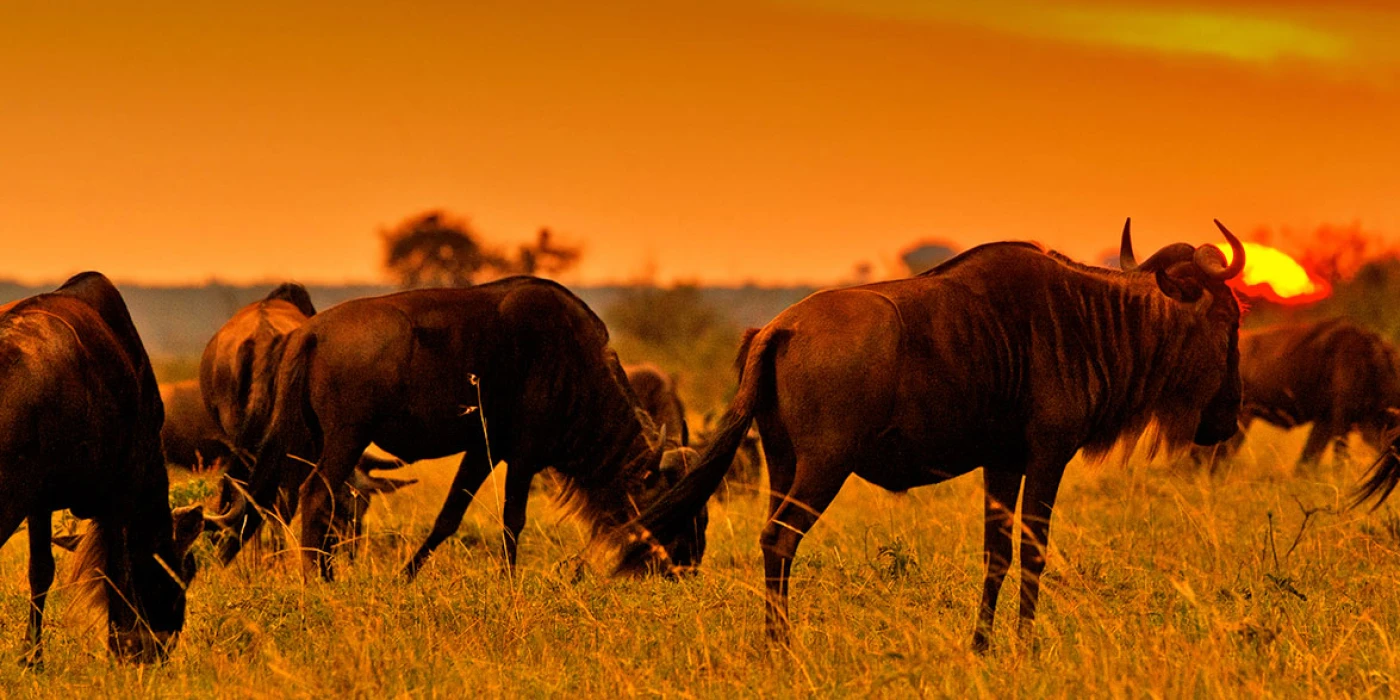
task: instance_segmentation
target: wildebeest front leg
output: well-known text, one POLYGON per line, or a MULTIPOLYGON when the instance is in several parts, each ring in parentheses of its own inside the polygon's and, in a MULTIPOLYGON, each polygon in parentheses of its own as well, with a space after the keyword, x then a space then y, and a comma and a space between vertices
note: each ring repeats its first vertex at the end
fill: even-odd
POLYGON ((989 650, 999 592, 1011 564, 1013 535, 1016 504, 1020 494, 1022 475, 1013 471, 1003 471, 984 467, 983 472, 986 486, 984 532, 984 556, 985 574, 982 596, 972 643, 973 650, 981 653, 989 650))
POLYGON ((788 592, 792 562, 801 540, 836 496, 849 473, 823 474, 820 469, 804 469, 799 461, 797 480, 772 514, 760 537, 764 558, 766 592, 765 599, 766 630, 770 639, 784 646, 790 644, 790 625, 788 613, 788 592))
POLYGON ((513 574, 516 566, 519 538, 526 524, 526 511, 533 471, 523 466, 510 465, 507 469, 503 510, 504 532, 504 542, 507 570, 513 574))
POLYGON ((1341 470, 1347 467, 1350 463, 1349 452, 1349 441, 1347 433, 1343 431, 1334 438, 1333 443, 1333 464, 1335 470, 1341 470))
POLYGON ((1031 465, 1026 476, 1024 493, 1021 504, 1021 520, 1022 528, 1020 552, 1021 564, 1021 587, 1020 616, 1018 632, 1022 640, 1030 641, 1037 609, 1041 578, 1046 564, 1050 523, 1059 486, 1067 461, 1057 461, 1051 464, 1038 467, 1031 465))
POLYGON ((330 532, 330 524, 335 491, 346 481, 368 444, 354 439, 350 435, 327 435, 321 459, 317 466, 301 485, 298 499, 302 513, 302 547, 308 572, 315 569, 324 580, 334 579, 330 556, 334 542, 330 532))
POLYGON ((408 580, 412 580, 436 547, 456 532, 477 491, 489 476, 494 466, 490 464, 484 454, 476 454, 469 450, 462 459, 444 504, 427 539, 415 553, 404 569, 403 574, 408 580))
POLYGON ((1312 427, 1305 444, 1297 466, 1298 470, 1302 472, 1309 472, 1313 471, 1335 432, 1329 421, 1316 421, 1312 427))
POLYGON ((35 667, 42 666, 42 650, 41 639, 43 616, 46 599, 54 578, 55 563, 53 558, 51 537, 52 511, 44 510, 31 514, 28 519, 29 535, 29 580, 31 591, 31 605, 28 624, 27 644, 22 663, 35 667))

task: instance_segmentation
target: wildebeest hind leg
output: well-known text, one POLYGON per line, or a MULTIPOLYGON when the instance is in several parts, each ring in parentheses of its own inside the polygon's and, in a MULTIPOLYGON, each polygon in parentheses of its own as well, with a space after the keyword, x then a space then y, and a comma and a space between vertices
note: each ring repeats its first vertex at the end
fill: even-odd
POLYGON ((329 555, 335 542, 330 530, 335 491, 343 485, 368 445, 368 441, 361 441, 345 433, 328 434, 321 459, 317 466, 301 485, 298 499, 302 513, 302 546, 308 573, 315 569, 324 580, 330 580, 334 577, 329 555))
POLYGON ((54 578, 55 567, 51 543, 52 511, 42 510, 33 513, 28 517, 29 539, 29 580, 31 591, 31 604, 29 618, 26 650, 22 662, 35 667, 42 665, 42 652, 41 639, 43 616, 46 599, 54 578))
POLYGON ((790 641, 788 606, 789 579, 793 559, 801 540, 836 496, 851 471, 843 468, 807 468, 799 461, 795 482, 771 516, 760 537, 764 558, 766 594, 765 599, 766 630, 770 639, 786 647, 790 641))
POLYGON ((518 549, 518 540, 525 526, 528 497, 534 471, 522 465, 512 465, 507 467, 503 512, 504 530, 504 542, 507 570, 513 574, 516 566, 518 549))
POLYGON ((25 517, 16 505, 7 505, 0 501, 0 545, 3 545, 13 534, 25 517))
POLYGON ((1051 519, 1058 490, 1068 459, 1048 461, 1040 466, 1032 465, 1028 467, 1021 507, 1021 522, 1022 528, 1020 548, 1021 570, 1021 584, 1020 617, 1018 631, 1022 640, 1030 641, 1037 609, 1041 578, 1046 564, 1051 519))
POLYGON ((489 464, 485 456, 469 450, 463 457, 444 504, 427 539, 415 553, 404 569, 403 574, 411 582, 434 549, 456 532, 476 492, 490 474, 494 465, 489 464))
POLYGON ((986 488, 984 530, 984 560, 985 572, 982 596, 972 643, 974 651, 981 653, 989 650, 999 592, 1011 564, 1015 511, 1020 494, 1022 475, 1014 471, 996 470, 984 467, 983 471, 986 488))

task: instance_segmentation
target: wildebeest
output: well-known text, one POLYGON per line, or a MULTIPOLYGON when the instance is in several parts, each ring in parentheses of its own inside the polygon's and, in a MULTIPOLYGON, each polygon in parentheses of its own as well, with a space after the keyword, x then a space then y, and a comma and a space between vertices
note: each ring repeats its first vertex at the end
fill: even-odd
POLYGON ((641 408, 646 411, 652 421, 673 446, 690 446, 690 437, 685 408, 677 392, 674 378, 655 365, 648 363, 624 366, 624 371, 641 408))
MULTIPOLYGON (((1367 444, 1378 450, 1385 449, 1385 436, 1396 424, 1394 411, 1400 410, 1400 372, 1394 347, 1378 335, 1338 317, 1318 322, 1289 324, 1240 334, 1240 369, 1243 385, 1243 405, 1241 415, 1241 437, 1255 418, 1283 428, 1313 424, 1298 462, 1299 469, 1316 465, 1329 443, 1333 443, 1335 461, 1346 462, 1349 433, 1355 428, 1367 444)), ((1216 448, 1229 453, 1237 446, 1238 438, 1216 448)))
POLYGON ((28 518, 30 584, 32 595, 25 659, 34 664, 42 659, 41 630, 45 601, 54 576, 51 536, 53 510, 69 509, 75 516, 92 521, 83 539, 76 568, 106 605, 109 649, 121 659, 147 662, 163 657, 184 625, 186 590, 196 570, 188 548, 200 532, 202 513, 198 507, 172 511, 168 501, 168 480, 159 444, 163 410, 151 365, 119 291, 100 273, 86 272, 72 278, 56 291, 11 304, 0 316, 0 528, 0 545, 9 539, 21 522, 28 518))
MULTIPOLYGON (((530 277, 515 277, 465 289, 424 289, 349 301, 316 315, 289 335, 279 371, 275 407, 265 441, 258 451, 249 490, 255 503, 264 504, 289 473, 304 478, 297 501, 302 511, 302 542, 311 568, 330 578, 327 488, 341 485, 369 442, 402 459, 415 460, 466 452, 430 535, 405 567, 405 575, 413 577, 433 550, 456 530, 474 495, 499 461, 508 461, 504 499, 505 551, 508 564, 513 567, 532 477, 550 466, 564 481, 564 497, 598 532, 626 522, 677 476, 688 449, 663 451, 656 430, 640 407, 612 349, 605 325, 582 301, 557 283, 530 277)), ((703 546, 703 513, 692 517, 699 530, 678 527, 667 551, 681 565, 703 546)), ((260 514, 244 500, 216 518, 226 523, 247 516, 246 538, 257 526, 260 514)), ((227 539, 220 554, 227 559, 237 554, 238 539, 227 539)))
POLYGON ((233 453, 220 428, 207 409, 201 393, 198 380, 186 380, 179 382, 160 384, 160 393, 165 409, 165 419, 161 432, 162 447, 166 463, 198 470, 227 466, 233 453))
MULTIPOLYGON (((250 472, 248 461, 261 442, 273 409, 276 375, 288 334, 317 313, 307 291, 301 284, 282 283, 262 299, 247 305, 234 314, 209 341, 202 356, 197 393, 202 395, 200 409, 217 437, 231 452, 219 506, 224 509, 235 500, 232 481, 246 482, 250 472)), ((374 493, 389 493, 416 482, 371 476, 370 469, 392 469, 404 466, 401 461, 377 459, 364 454, 351 478, 335 490, 333 518, 337 531, 353 542, 362 533, 362 520, 374 493)), ((288 504, 300 482, 282 483, 276 506, 279 512, 288 510, 288 504)))
POLYGON ((996 603, 1012 555, 1013 517, 1024 477, 1021 523, 1021 629, 1028 632, 1035 615, 1052 511, 1065 464, 1081 449, 1091 458, 1104 456, 1121 440, 1133 442, 1154 423, 1160 447, 1221 442, 1235 433, 1240 404, 1237 346, 1240 306, 1226 282, 1244 267, 1244 246, 1216 221, 1234 251, 1230 265, 1214 246, 1170 245, 1136 266, 1127 225, 1123 228, 1122 272, 1082 265, 1031 243, 997 243, 979 246, 915 278, 819 292, 788 308, 762 329, 748 333, 739 352, 740 384, 719 432, 695 469, 625 530, 620 571, 628 571, 652 538, 664 541, 684 528, 718 486, 752 420, 757 420, 769 469, 771 516, 761 535, 767 589, 766 616, 769 637, 784 643, 788 637, 787 597, 792 560, 800 542, 852 474, 895 492, 940 482, 982 466, 986 485, 984 546, 986 573, 972 646, 987 649, 996 603))

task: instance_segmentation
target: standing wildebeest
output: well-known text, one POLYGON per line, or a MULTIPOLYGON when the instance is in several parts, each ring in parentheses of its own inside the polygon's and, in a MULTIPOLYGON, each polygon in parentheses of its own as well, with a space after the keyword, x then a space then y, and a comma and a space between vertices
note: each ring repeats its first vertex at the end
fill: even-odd
MULTIPOLYGON (((317 313, 305 288, 297 283, 283 283, 263 298, 240 309, 213 335, 202 355, 197 393, 202 395, 200 410, 231 453, 219 505, 225 509, 235 500, 233 481, 246 482, 250 472, 249 459, 261 442, 273 409, 276 375, 288 334, 317 313)), ((337 530, 353 542, 361 535, 363 517, 374 493, 389 493, 417 481, 370 476, 371 469, 393 469, 403 466, 403 462, 378 459, 364 454, 351 478, 335 492, 334 522, 337 530)), ((300 481, 281 484, 277 508, 285 511, 300 481)))
POLYGON ((624 371, 640 406, 671 444, 667 446, 689 446, 690 440, 685 408, 676 390, 674 379, 658 367, 648 363, 633 365, 624 365, 624 371))
POLYGON ((198 507, 172 512, 168 500, 168 481, 159 445, 163 410, 151 365, 119 292, 102 274, 90 272, 75 276, 56 291, 11 304, 0 311, 0 517, 0 545, 27 519, 30 548, 29 574, 32 596, 26 657, 32 664, 41 661, 42 610, 55 573, 51 545, 52 511, 68 509, 77 517, 93 521, 82 541, 77 567, 106 602, 109 649, 121 658, 144 662, 162 658, 185 623, 185 589, 193 579, 195 562, 186 550, 200 532, 201 511, 198 507))
MULTIPOLYGON (((1394 410, 1400 409, 1400 380, 1395 349, 1384 339, 1343 319, 1332 319, 1319 322, 1287 325, 1240 334, 1240 371, 1243 384, 1242 434, 1256 418, 1285 429, 1313 423, 1298 463, 1299 469, 1315 465, 1330 442, 1334 445, 1334 461, 1345 462, 1348 450, 1347 439, 1351 430, 1358 429, 1364 441, 1377 450, 1385 449, 1385 435, 1395 424, 1394 410)), ((1217 448, 1233 451, 1239 438, 1217 448)))
POLYGON ((986 576, 972 646, 987 649, 997 598, 1012 555, 1013 518, 1023 478, 1020 613, 1024 633, 1035 614, 1052 510, 1065 465, 1081 448, 1090 457, 1103 457, 1119 440, 1135 441, 1151 423, 1167 448, 1220 442, 1235 433, 1240 403, 1237 344, 1240 306, 1225 282, 1242 271, 1245 252, 1237 239, 1216 222, 1234 250, 1229 266, 1214 246, 1170 245, 1136 266, 1126 224, 1122 240, 1122 272, 1085 266, 1026 242, 981 245, 915 278, 821 292, 808 297, 746 337, 739 354, 740 384, 720 431, 694 471, 637 519, 619 569, 627 570, 650 538, 671 538, 717 488, 752 420, 758 420, 772 487, 770 519, 761 536, 767 586, 766 615, 769 636, 787 642, 789 574, 798 544, 852 474, 896 492, 938 482, 984 467, 986 576))
POLYGON ((220 428, 207 409, 197 379, 159 385, 160 393, 165 410, 165 418, 161 433, 162 449, 166 463, 194 469, 211 469, 221 464, 228 467, 232 453, 220 428))
MULTIPOLYGON (((327 524, 328 490, 342 484, 370 441, 402 459, 415 460, 466 452, 429 537, 406 566, 405 574, 413 577, 433 550, 457 529, 470 502, 498 461, 508 461, 504 500, 505 547, 508 565, 514 565, 531 480, 538 471, 552 466, 565 482, 565 495, 598 532, 627 522, 675 478, 688 449, 662 451, 654 428, 640 407, 611 348, 606 326, 582 301, 557 283, 529 277, 516 277, 465 289, 427 289, 349 301, 317 315, 289 335, 278 377, 275 407, 266 439, 258 452, 248 492, 256 504, 265 504, 289 473, 304 478, 297 501, 302 509, 302 542, 309 564, 330 578, 327 524)), ((697 529, 679 528, 669 553, 675 563, 685 564, 703 545, 704 514, 696 514, 697 529)), ((213 520, 229 524, 246 515, 245 539, 256 529, 260 515, 243 500, 213 520)), ((220 553, 226 560, 237 554, 239 539, 228 538, 220 553)))

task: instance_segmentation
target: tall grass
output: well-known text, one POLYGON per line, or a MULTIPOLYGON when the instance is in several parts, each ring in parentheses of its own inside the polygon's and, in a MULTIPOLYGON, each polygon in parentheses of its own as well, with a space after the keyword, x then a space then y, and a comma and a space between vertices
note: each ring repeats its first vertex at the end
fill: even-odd
MULTIPOLYGON (((484 487, 458 538, 441 548, 413 585, 401 583, 397 570, 426 533, 456 466, 446 459, 407 468, 425 483, 381 500, 373 509, 362 556, 335 583, 304 582, 292 557, 269 552, 220 570, 201 550, 201 572, 190 593, 189 625, 170 663, 149 669, 115 665, 106 655, 98 628, 69 608, 70 593, 60 588, 50 600, 47 670, 40 675, 0 662, 0 694, 48 697, 197 697, 548 695, 658 695, 694 697, 837 695, 1189 697, 1374 695, 1400 693, 1400 548, 1393 505, 1373 514, 1337 511, 1361 465, 1311 478, 1295 478, 1288 469, 1302 438, 1261 427, 1252 434, 1242 460, 1220 480, 1166 464, 1071 465, 1056 514, 1036 652, 1014 640, 1015 578, 1008 579, 992 654, 981 658, 968 650, 981 574, 981 493, 975 476, 897 496, 853 480, 806 540, 796 560, 793 596, 794 647, 791 653, 768 649, 763 640, 760 602, 762 498, 740 497, 713 507, 709 550, 701 574, 679 580, 614 581, 575 571, 583 533, 539 495, 533 501, 516 578, 501 573, 499 478, 484 487)), ((19 654, 27 596, 24 537, 18 536, 0 551, 0 647, 19 654)), ((200 488, 184 485, 179 493, 197 498, 200 488)))

